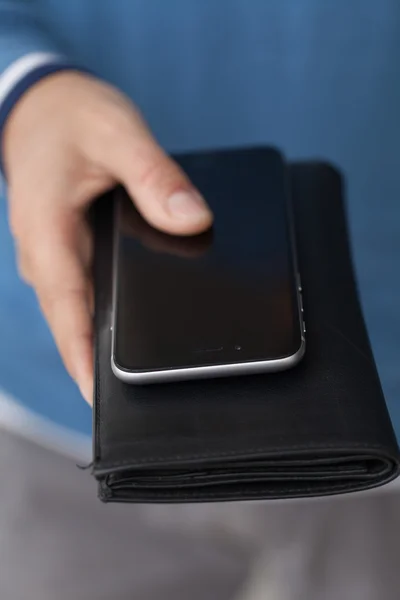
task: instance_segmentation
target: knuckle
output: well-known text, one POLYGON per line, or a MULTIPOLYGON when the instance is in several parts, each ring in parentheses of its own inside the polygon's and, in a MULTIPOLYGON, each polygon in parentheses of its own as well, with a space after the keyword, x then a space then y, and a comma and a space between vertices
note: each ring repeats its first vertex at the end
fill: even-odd
POLYGON ((137 161, 138 165, 138 184, 142 187, 152 187, 163 178, 162 168, 160 166, 159 161, 145 157, 138 157, 137 161))
POLYGON ((138 186, 145 188, 156 188, 164 190, 168 193, 182 186, 186 181, 185 177, 175 165, 167 159, 158 157, 142 157, 141 163, 138 170, 138 186))

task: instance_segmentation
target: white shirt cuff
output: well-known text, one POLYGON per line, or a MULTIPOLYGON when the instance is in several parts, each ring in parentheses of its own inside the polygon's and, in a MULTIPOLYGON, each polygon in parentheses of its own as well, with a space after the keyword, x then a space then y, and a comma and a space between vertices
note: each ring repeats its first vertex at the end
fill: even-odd
POLYGON ((0 107, 14 87, 25 77, 32 71, 40 67, 50 64, 65 63, 65 58, 61 55, 55 53, 45 52, 37 52, 25 55, 13 62, 0 76, 0 107))

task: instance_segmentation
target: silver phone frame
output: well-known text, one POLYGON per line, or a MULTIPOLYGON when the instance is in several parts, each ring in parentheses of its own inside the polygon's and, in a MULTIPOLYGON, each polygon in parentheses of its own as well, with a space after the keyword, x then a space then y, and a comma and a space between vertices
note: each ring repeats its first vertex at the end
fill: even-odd
MULTIPOLYGON (((306 347, 304 313, 302 298, 302 286, 298 266, 293 211, 286 200, 286 208, 292 257, 292 263, 296 280, 296 291, 300 329, 300 345, 297 351, 293 354, 285 357, 260 361, 251 361, 192 367, 185 367, 165 369, 160 369, 149 371, 129 371, 121 368, 115 361, 115 338, 117 311, 116 297, 118 284, 117 277, 117 254, 118 244, 117 221, 118 199, 116 196, 114 204, 113 219, 113 255, 112 262, 113 266, 111 332, 111 365, 112 371, 117 378, 128 384, 145 385, 197 379, 216 378, 255 374, 272 373, 289 369, 297 365, 304 356, 306 347)), ((291 198, 291 188, 288 174, 286 175, 287 199, 291 198)), ((116 195, 122 193, 122 189, 118 188, 115 193, 116 195)))

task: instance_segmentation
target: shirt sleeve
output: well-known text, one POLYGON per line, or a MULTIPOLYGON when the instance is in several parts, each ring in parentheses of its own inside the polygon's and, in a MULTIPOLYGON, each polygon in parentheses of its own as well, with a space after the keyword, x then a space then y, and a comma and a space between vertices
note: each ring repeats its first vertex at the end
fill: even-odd
MULTIPOLYGON (((60 70, 81 68, 70 60, 59 43, 43 25, 38 18, 36 0, 0 0, 0 149, 2 148, 1 140, 5 124, 14 106, 25 92, 40 79, 60 70)), ((0 170, 4 172, 1 153, 0 151, 0 170)))

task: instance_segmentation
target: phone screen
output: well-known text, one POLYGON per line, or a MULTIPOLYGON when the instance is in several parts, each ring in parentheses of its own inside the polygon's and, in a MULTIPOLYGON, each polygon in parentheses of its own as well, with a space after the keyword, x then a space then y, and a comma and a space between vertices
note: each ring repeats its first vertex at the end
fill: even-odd
POLYGON ((178 162, 209 203, 215 218, 213 229, 201 235, 190 238, 171 236, 155 230, 143 220, 124 191, 120 190, 116 201, 114 319, 114 362, 121 370, 141 372, 281 359, 294 355, 301 347, 301 335, 296 274, 288 211, 289 203, 286 167, 279 153, 268 149, 250 149, 238 151, 200 153, 178 157, 178 162))

